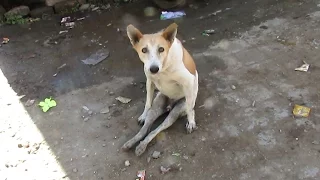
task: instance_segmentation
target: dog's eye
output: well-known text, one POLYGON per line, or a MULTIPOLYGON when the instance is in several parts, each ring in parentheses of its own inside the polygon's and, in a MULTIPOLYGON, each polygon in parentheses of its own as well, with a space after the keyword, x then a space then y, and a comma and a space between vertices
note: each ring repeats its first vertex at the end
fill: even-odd
POLYGON ((161 46, 158 50, 160 54, 161 53, 164 52, 164 48, 162 47, 161 46))
POLYGON ((142 53, 147 53, 148 49, 147 51, 147 48, 142 48, 142 53))

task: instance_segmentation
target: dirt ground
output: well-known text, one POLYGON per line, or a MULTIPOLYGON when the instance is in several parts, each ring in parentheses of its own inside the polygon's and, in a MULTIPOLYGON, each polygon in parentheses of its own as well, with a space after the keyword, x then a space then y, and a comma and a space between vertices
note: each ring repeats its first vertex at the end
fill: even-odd
POLYGON ((195 58, 199 74, 199 94, 196 106, 196 118, 199 128, 191 134, 187 134, 185 128, 186 119, 182 119, 158 136, 141 157, 136 157, 134 151, 124 152, 120 150, 121 146, 139 130, 137 119, 143 110, 145 98, 145 79, 141 63, 133 50, 126 36, 125 28, 128 23, 133 23, 146 33, 158 31, 170 24, 173 20, 159 21, 159 15, 152 17, 145 17, 142 9, 150 4, 144 1, 132 3, 121 7, 113 7, 108 11, 83 13, 79 12, 70 16, 79 18, 86 17, 83 21, 76 21, 76 26, 66 34, 58 35, 60 30, 66 30, 59 23, 62 16, 57 16, 28 25, 0 26, 0 36, 10 38, 10 42, 0 47, 0 86, 0 143, 0 177, 7 180, 20 179, 67 179, 74 180, 79 179, 90 180, 96 179, 119 180, 136 179, 137 170, 146 170, 146 180, 196 179, 203 180, 320 180, 320 24, 320 0, 254 0, 240 1, 234 0, 206 2, 197 1, 185 9, 187 16, 181 20, 176 20, 179 25, 178 36, 195 58), (86 65, 80 61, 103 48, 110 50, 110 57, 95 66, 86 65), (303 105, 311 108, 310 116, 306 118, 295 118, 291 112, 295 104, 303 105), (59 105, 44 114, 37 105, 43 99, 52 96, 59 105), (300 72, 293 69, 302 65, 304 60, 311 65, 308 72, 300 72), (123 104, 114 99, 119 96, 133 99, 129 104, 123 104), (209 36, 202 36, 202 30, 214 29, 216 33, 209 36), (154 151, 161 151, 161 156, 157 159, 149 158, 154 151), (171 167, 170 171, 164 174, 160 172, 160 166, 171 167), (35 100, 33 106, 25 102, 29 100, 35 100), (130 166, 125 166, 125 160, 130 160, 130 166), (53 44, 47 44, 49 38, 53 44), (104 114, 99 112, 108 109, 104 114), (58 69, 64 63, 65 67, 58 69))

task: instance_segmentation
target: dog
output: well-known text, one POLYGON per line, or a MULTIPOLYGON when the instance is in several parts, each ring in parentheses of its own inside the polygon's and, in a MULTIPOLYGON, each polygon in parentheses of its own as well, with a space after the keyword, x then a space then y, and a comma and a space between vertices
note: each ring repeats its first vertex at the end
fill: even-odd
POLYGON ((176 23, 172 23, 166 28, 154 34, 144 34, 131 24, 127 26, 127 35, 134 49, 137 53, 144 66, 144 71, 146 78, 146 101, 143 113, 138 119, 138 122, 143 125, 139 132, 122 146, 122 150, 127 150, 134 146, 139 141, 141 141, 136 148, 135 153, 138 157, 145 151, 149 142, 153 139, 162 131, 168 128, 181 116, 187 116, 187 121, 186 128, 188 133, 192 132, 197 128, 195 118, 195 113, 194 108, 198 93, 198 74, 195 63, 192 57, 189 53, 183 46, 179 39, 176 38, 178 25, 176 23), (148 134, 150 127, 157 118, 167 111, 170 111, 165 120, 154 130, 148 134), (154 99, 153 99, 156 88, 159 91, 154 99))

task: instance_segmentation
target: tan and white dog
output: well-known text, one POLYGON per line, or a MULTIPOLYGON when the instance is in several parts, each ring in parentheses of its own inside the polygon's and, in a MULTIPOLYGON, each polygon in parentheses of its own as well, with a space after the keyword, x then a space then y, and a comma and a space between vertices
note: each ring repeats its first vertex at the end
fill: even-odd
POLYGON ((155 34, 143 34, 136 28, 132 25, 127 26, 127 34, 133 47, 138 54, 140 59, 144 64, 144 71, 147 79, 146 86, 147 93, 145 107, 143 113, 138 119, 139 123, 144 124, 138 133, 131 139, 125 143, 122 147, 123 150, 128 150, 135 144, 146 136, 144 140, 137 146, 135 152, 138 157, 140 155, 145 151, 148 144, 157 134, 171 126, 180 116, 187 115, 187 121, 186 128, 188 133, 191 133, 196 127, 194 108, 198 92, 198 75, 195 64, 191 56, 176 37, 178 24, 173 23, 165 29, 155 34), (168 110, 170 110, 169 114, 161 125, 147 135, 150 128, 153 123, 160 115, 164 114, 168 110), (156 88, 160 91, 153 100, 155 89, 156 88))

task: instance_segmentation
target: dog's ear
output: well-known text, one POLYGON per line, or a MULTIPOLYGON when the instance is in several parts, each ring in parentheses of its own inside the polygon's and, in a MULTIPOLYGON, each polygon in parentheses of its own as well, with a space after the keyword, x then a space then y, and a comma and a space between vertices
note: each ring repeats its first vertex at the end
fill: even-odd
POLYGON ((133 46, 137 44, 139 42, 143 35, 139 30, 132 25, 131 24, 127 26, 127 34, 129 38, 131 43, 133 46))
POLYGON ((175 23, 173 23, 167 27, 163 32, 162 35, 165 39, 171 43, 173 42, 176 36, 177 32, 178 25, 175 23))

